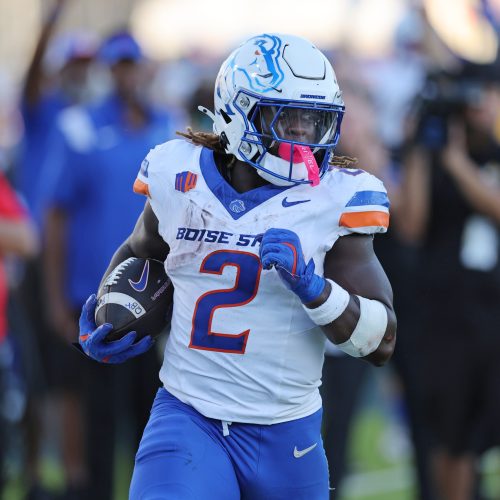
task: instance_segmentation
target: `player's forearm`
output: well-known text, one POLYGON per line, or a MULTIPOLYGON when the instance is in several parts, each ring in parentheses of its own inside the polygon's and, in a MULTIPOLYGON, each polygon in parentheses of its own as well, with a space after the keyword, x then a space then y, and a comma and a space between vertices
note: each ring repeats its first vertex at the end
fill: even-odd
POLYGON ((132 233, 122 245, 115 252, 101 282, 118 264, 131 257, 152 258, 163 262, 166 258, 169 250, 168 246, 158 233, 158 221, 149 203, 146 203, 144 210, 138 219, 132 233))
POLYGON ((395 323, 389 327, 387 331, 377 349, 372 353, 363 358, 367 361, 376 366, 382 366, 391 358, 395 348, 396 340, 396 327, 395 323))
MULTIPOLYGON (((351 295, 346 308, 338 318, 331 322, 321 327, 327 338, 335 344, 341 344, 349 339, 358 321, 360 313, 359 304, 355 299, 353 295, 351 295)), ((325 303, 332 292, 332 287, 329 281, 326 280, 324 289, 320 296, 313 301, 304 305, 310 310, 319 307, 325 303)))
POLYGON ((26 74, 23 92, 23 99, 30 105, 36 104, 40 96, 42 81, 42 66, 43 58, 47 48, 48 43, 53 34, 57 21, 59 18, 63 4, 61 0, 57 1, 49 14, 47 19, 41 30, 34 54, 26 74))
MULTIPOLYGON (((360 320, 359 308, 351 305, 355 302, 351 296, 350 304, 344 313, 335 321, 322 327, 323 332, 337 346, 344 345, 350 341, 357 327, 360 320)), ((383 366, 391 357, 395 348, 396 332, 396 319, 393 311, 387 311, 387 326, 380 341, 378 341, 379 337, 373 337, 377 338, 378 345, 374 351, 364 356, 358 356, 376 366, 383 366)))
POLYGON ((131 257, 135 257, 137 256, 133 251, 129 243, 128 238, 116 251, 113 256, 103 276, 100 284, 99 285, 99 289, 103 281, 116 266, 125 260, 131 257))

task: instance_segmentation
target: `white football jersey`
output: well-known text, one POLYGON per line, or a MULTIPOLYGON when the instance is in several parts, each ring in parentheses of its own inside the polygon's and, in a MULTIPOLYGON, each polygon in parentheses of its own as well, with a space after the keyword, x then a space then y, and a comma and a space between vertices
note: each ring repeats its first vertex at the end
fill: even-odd
POLYGON ((367 234, 386 231, 389 217, 387 194, 381 181, 361 170, 334 169, 327 173, 318 186, 300 185, 289 187, 267 185, 242 194, 235 191, 218 172, 211 150, 193 145, 183 140, 174 140, 161 145, 150 152, 144 161, 134 187, 136 191, 147 194, 159 222, 159 232, 171 249, 164 266, 174 285, 174 302, 171 332, 166 345, 160 376, 166 390, 207 417, 232 422, 273 424, 310 415, 322 407, 319 392, 325 341, 324 333, 309 319, 296 295, 287 289, 274 269, 263 270, 259 258, 259 236, 270 228, 285 228, 297 233, 301 241, 305 260, 314 259, 317 273, 322 275, 325 255, 339 237, 353 232, 367 234))

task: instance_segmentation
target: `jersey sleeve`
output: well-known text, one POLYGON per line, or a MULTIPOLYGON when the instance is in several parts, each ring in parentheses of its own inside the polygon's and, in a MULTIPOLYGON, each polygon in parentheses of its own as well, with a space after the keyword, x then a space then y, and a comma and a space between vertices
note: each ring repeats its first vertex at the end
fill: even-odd
POLYGON ((149 164, 152 151, 147 155, 147 157, 143 161, 141 165, 140 170, 135 181, 133 185, 133 189, 135 193, 144 195, 145 196, 150 197, 149 187, 148 172, 149 164))
POLYGON ((143 161, 133 187, 134 192, 148 197, 151 206, 159 221, 160 226, 168 223, 168 218, 166 214, 170 213, 172 198, 169 194, 173 185, 172 175, 173 169, 179 162, 179 143, 186 141, 172 140, 157 146, 151 150, 143 161))
POLYGON ((172 141, 170 141, 159 145, 150 151, 142 162, 140 169, 134 183, 133 188, 134 192, 148 197, 154 210, 156 206, 164 205, 166 201, 166 195, 165 182, 167 182, 169 166, 172 161, 173 152, 172 141))
POLYGON ((348 199, 341 211, 338 223, 340 230, 340 236, 342 236, 354 233, 361 234, 368 234, 383 233, 387 231, 389 224, 389 214, 390 204, 386 189, 381 181, 377 178, 370 174, 363 172, 359 179, 355 184, 352 194, 348 199))

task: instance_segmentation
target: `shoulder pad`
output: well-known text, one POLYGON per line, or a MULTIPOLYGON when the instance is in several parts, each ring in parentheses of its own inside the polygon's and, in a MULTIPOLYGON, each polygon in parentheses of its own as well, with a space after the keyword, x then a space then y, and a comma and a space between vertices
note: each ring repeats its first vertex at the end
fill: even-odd
POLYGON ((151 178, 158 174, 162 174, 167 173, 172 166, 175 166, 179 163, 175 160, 187 152, 196 147, 184 140, 176 139, 164 143, 157 146, 151 150, 143 161, 133 187, 134 192, 150 197, 150 188, 151 178))
POLYGON ((369 234, 387 231, 389 223, 389 212, 390 204, 386 189, 379 179, 365 171, 358 169, 336 169, 332 174, 330 184, 340 188, 346 199, 340 215, 339 224, 344 234, 353 233, 369 234))

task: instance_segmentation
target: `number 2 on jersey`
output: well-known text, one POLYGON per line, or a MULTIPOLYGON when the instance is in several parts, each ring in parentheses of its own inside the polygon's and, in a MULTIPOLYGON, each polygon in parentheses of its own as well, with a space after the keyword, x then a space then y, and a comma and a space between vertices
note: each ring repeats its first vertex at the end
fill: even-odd
POLYGON ((250 329, 248 329, 240 333, 217 333, 212 331, 212 321, 214 313, 218 309, 242 306, 252 301, 256 295, 260 280, 261 264, 258 256, 247 252, 220 250, 207 255, 200 267, 200 273, 216 274, 221 275, 226 266, 236 266, 236 276, 233 288, 216 290, 205 293, 198 298, 193 316, 190 348, 240 354, 244 354, 250 329))

